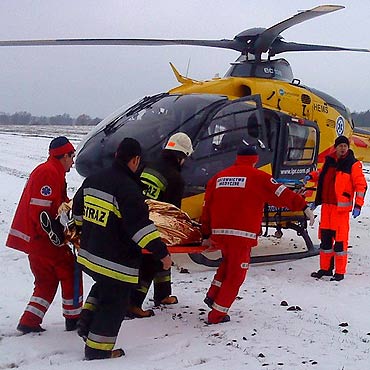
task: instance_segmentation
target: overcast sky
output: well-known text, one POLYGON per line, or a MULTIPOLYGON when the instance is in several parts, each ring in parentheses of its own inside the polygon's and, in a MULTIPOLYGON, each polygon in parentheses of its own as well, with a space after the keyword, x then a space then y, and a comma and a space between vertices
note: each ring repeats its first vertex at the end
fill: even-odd
MULTIPOLYGON (((166 91, 178 84, 168 64, 172 61, 182 74, 197 79, 209 79, 218 74, 222 77, 230 65, 238 56, 236 51, 209 48, 181 46, 156 47, 114 46, 61 46, 57 47, 0 47, 0 112, 12 113, 25 110, 35 115, 50 115, 68 113, 73 116, 86 113, 92 116, 104 117, 126 103, 148 94, 166 91)), ((295 14, 298 10, 309 9, 321 4, 319 1, 263 0, 155 0, 0 0, 0 40, 72 38, 145 38, 230 39, 245 29, 256 27, 269 27, 295 14)), ((370 109, 370 53, 338 52, 281 53, 290 62, 295 76, 305 84, 329 93, 344 103, 353 111, 364 111, 370 109)), ((370 1, 341 0, 336 4, 347 6, 342 10, 319 17, 288 29, 281 35, 288 41, 363 48, 370 48, 370 1)))

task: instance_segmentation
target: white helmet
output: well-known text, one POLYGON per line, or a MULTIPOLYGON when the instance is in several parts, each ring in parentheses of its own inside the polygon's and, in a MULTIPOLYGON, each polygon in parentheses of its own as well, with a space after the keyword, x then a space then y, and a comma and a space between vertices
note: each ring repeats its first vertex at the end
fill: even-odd
POLYGON ((193 153, 193 149, 191 140, 188 135, 182 132, 178 132, 171 136, 168 141, 164 149, 171 150, 179 151, 183 153, 187 156, 189 156, 193 153))

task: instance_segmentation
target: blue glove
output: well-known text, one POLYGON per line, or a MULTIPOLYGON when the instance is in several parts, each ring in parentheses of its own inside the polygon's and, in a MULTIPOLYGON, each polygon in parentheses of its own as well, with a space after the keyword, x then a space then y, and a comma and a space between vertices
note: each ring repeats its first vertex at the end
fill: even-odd
POLYGON ((353 208, 352 214, 353 218, 355 218, 359 216, 361 212, 361 208, 360 208, 356 206, 353 208))
POLYGON ((309 204, 309 208, 313 211, 318 207, 316 206, 315 202, 313 202, 309 204))
POLYGON ((308 174, 306 175, 305 176, 302 181, 303 181, 304 185, 306 185, 308 181, 310 181, 312 178, 312 176, 308 174))

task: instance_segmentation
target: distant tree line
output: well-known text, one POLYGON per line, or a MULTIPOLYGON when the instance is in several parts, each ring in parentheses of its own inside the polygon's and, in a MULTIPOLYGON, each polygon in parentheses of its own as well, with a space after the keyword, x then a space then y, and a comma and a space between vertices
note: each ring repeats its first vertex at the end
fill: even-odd
POLYGON ((365 111, 367 112, 353 112, 352 114, 352 118, 355 123, 355 126, 358 127, 370 127, 370 110, 365 111))
POLYGON ((77 118, 73 118, 68 114, 57 115, 48 117, 46 116, 34 116, 27 112, 17 112, 13 114, 9 114, 0 112, 0 125, 40 125, 44 126, 49 125, 69 125, 67 126, 79 125, 84 126, 95 125, 101 121, 101 118, 92 118, 88 115, 84 114, 79 115, 77 118))
MULTIPOLYGON (((77 118, 73 118, 68 114, 57 115, 49 117, 45 116, 34 116, 27 112, 17 112, 13 114, 9 114, 0 112, 0 125, 66 125, 70 126, 77 125, 84 126, 95 125, 101 121, 101 118, 96 117, 92 119, 89 115, 83 114, 79 115, 77 118)), ((364 112, 353 112, 352 117, 354 122, 357 127, 370 127, 370 110, 364 112)))

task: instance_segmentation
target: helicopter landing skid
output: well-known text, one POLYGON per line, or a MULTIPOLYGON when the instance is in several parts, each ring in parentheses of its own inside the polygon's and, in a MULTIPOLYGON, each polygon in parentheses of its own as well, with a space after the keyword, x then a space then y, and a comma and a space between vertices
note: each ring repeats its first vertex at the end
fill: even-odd
MULTIPOLYGON (((297 235, 302 237, 307 248, 306 250, 297 252, 291 252, 275 254, 252 256, 250 263, 256 263, 275 262, 287 260, 292 260, 305 258, 315 256, 319 254, 319 245, 314 245, 306 229, 307 221, 302 217, 297 218, 296 222, 291 221, 285 221, 282 216, 277 225, 271 226, 276 228, 277 232, 281 238, 282 234, 281 229, 291 229, 297 232, 297 235)), ((202 253, 189 253, 188 255, 192 261, 197 264, 209 267, 218 267, 222 261, 222 257, 213 259, 202 253)))

